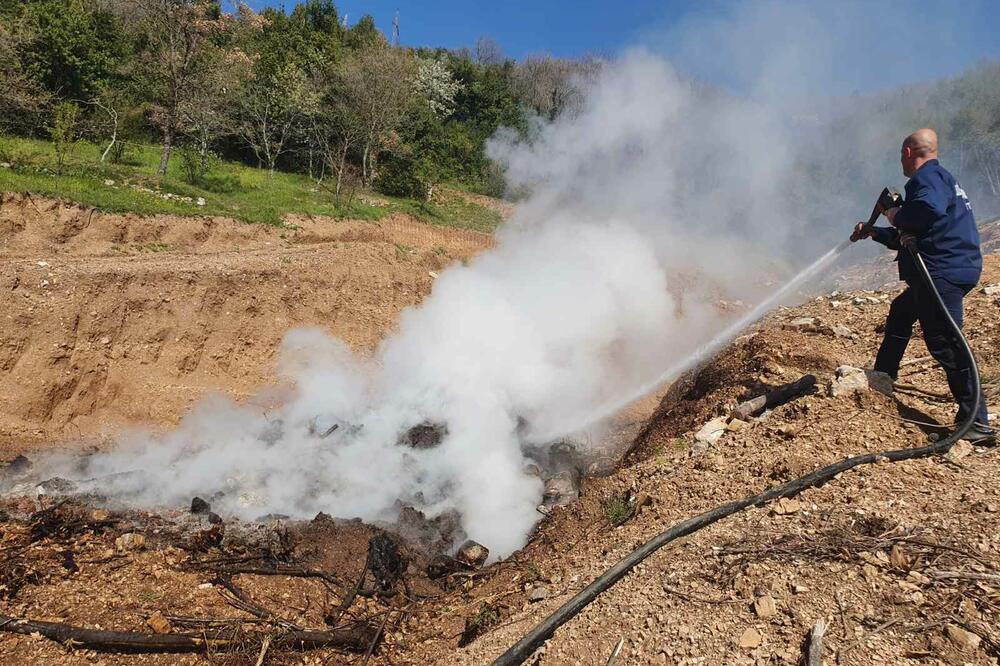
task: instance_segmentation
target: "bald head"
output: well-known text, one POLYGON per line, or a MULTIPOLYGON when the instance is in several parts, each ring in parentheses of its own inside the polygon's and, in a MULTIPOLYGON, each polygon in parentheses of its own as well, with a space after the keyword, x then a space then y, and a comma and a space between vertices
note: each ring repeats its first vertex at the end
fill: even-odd
POLYGON ((924 128, 918 130, 907 136, 903 143, 903 147, 911 149, 915 157, 936 158, 938 150, 938 140, 936 132, 932 129, 928 128, 924 128))
POLYGON ((916 131, 905 138, 901 150, 901 163, 904 175, 910 178, 927 160, 936 159, 938 155, 938 140, 936 132, 928 127, 916 131))

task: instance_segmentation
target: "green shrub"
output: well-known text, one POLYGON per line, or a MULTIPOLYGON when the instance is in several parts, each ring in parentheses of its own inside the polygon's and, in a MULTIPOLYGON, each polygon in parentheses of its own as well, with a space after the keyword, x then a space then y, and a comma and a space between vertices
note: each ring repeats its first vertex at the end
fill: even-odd
POLYGON ((214 156, 208 151, 202 152, 190 146, 180 146, 177 151, 181 161, 181 167, 184 181, 193 185, 201 185, 213 166, 213 162, 214 156))
POLYGON ((65 160, 72 148, 75 141, 75 130, 79 109, 76 104, 69 102, 61 102, 55 105, 53 113, 53 123, 48 130, 52 140, 56 156, 56 169, 57 175, 63 175, 65 160))
POLYGON ((118 139, 114 144, 108 154, 108 159, 114 164, 136 166, 141 164, 136 148, 129 141, 122 139, 118 139))
POLYGON ((389 154, 380 161, 378 176, 374 184, 377 191, 392 196, 420 199, 426 201, 431 191, 431 186, 422 176, 421 165, 411 155, 389 154))

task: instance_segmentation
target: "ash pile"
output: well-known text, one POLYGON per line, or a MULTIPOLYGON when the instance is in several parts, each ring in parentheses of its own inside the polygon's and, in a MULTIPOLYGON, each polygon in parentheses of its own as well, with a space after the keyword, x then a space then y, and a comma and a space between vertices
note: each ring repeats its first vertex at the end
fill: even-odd
MULTIPOLYGON (((93 475, 88 455, 79 455, 54 465, 43 459, 35 464, 25 456, 18 456, 0 468, 0 496, 66 500, 120 511, 149 504, 142 501, 143 492, 157 481, 141 469, 102 475, 93 475)), ((427 557, 438 558, 428 573, 456 571, 482 566, 490 551, 471 540, 463 529, 461 513, 454 509, 434 510, 434 501, 419 492, 397 498, 390 513, 382 520, 367 520, 368 524, 397 534, 427 557)), ((189 512, 176 505, 160 507, 162 513, 182 517, 193 531, 219 530, 223 522, 249 525, 292 520, 292 516, 266 511, 269 503, 253 480, 233 477, 217 488, 206 488, 191 498, 189 512)), ((578 499, 582 477, 594 474, 595 463, 584 454, 585 449, 567 441, 543 444, 522 443, 522 451, 525 461, 525 473, 540 479, 544 489, 538 510, 538 519, 578 499)), ((423 421, 400 432, 396 446, 413 451, 414 456, 441 446, 448 434, 447 424, 423 421)), ((314 418, 308 425, 308 434, 323 446, 335 447, 351 441, 364 427, 330 416, 314 418)), ((256 437, 265 444, 278 446, 286 432, 282 420, 271 421, 256 437)), ((527 425, 521 421, 518 434, 527 432, 527 425)), ((373 461, 372 474, 378 474, 377 461, 373 461)), ((349 515, 340 519, 362 521, 349 515)), ((322 511, 316 518, 330 517, 322 511)))

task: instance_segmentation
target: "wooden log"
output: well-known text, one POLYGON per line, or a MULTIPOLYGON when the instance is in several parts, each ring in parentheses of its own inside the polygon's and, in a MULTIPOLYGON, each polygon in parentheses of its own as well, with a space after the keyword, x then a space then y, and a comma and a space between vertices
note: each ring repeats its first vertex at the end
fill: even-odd
MULTIPOLYGON (((149 634, 134 632, 95 630, 59 623, 23 619, 0 615, 0 631, 4 631, 29 635, 35 633, 70 647, 102 651, 132 653, 182 653, 224 649, 231 645, 243 645, 246 641, 245 635, 234 638, 232 632, 205 632, 201 634, 149 634)), ((299 630, 280 633, 271 637, 271 646, 303 650, 327 647, 335 647, 354 652, 364 653, 376 637, 376 629, 365 622, 347 627, 321 631, 313 630, 299 630)))
POLYGON ((731 416, 744 420, 756 415, 763 411, 785 403, 800 396, 814 392, 818 378, 811 374, 807 374, 796 381, 784 384, 764 394, 739 404, 731 411, 731 416))

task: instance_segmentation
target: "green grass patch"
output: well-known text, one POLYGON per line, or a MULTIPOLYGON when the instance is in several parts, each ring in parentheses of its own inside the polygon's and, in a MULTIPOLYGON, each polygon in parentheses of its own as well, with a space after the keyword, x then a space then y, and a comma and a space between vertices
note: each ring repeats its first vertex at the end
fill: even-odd
POLYGON ((156 176, 161 147, 150 145, 130 146, 122 163, 99 162, 103 147, 82 140, 72 145, 65 156, 62 175, 57 175, 55 146, 49 141, 1 136, 2 160, 11 164, 11 168, 0 168, 0 191, 22 192, 67 199, 108 211, 125 213, 224 216, 247 222, 282 226, 284 215, 291 213, 354 219, 377 220, 395 212, 405 212, 428 223, 492 232, 502 220, 494 211, 461 200, 459 194, 451 194, 443 204, 433 204, 366 193, 350 202, 337 205, 329 192, 304 175, 278 172, 269 179, 267 171, 221 160, 197 187, 184 181, 180 156, 174 153, 166 176, 156 176))
POLYGON ((616 494, 602 500, 601 505, 605 517, 610 525, 615 526, 622 525, 634 515, 636 507, 632 501, 625 495, 616 494))

